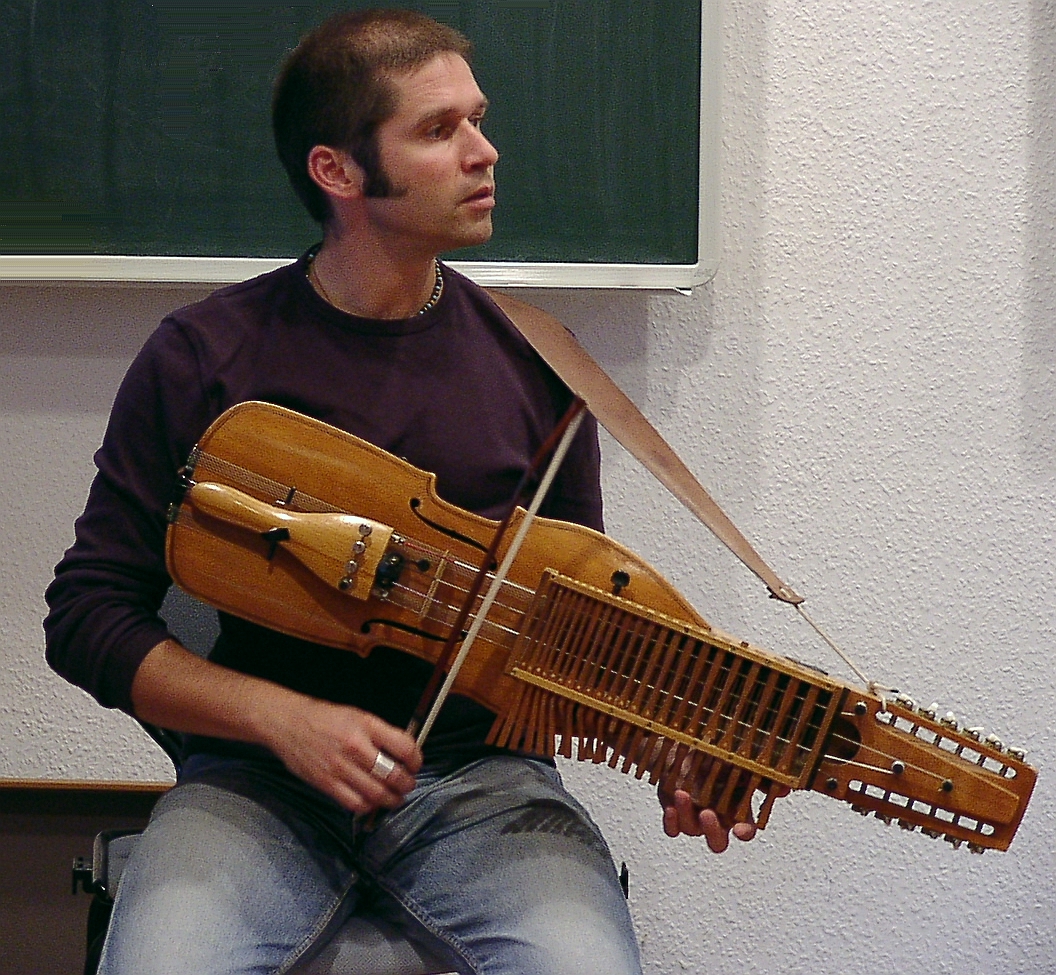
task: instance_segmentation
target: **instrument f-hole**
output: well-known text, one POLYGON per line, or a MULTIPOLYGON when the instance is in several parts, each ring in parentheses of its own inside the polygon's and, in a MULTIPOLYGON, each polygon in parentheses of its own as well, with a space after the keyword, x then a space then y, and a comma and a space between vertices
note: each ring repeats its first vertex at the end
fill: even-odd
POLYGON ((462 542, 486 553, 487 547, 477 540, 432 520, 426 517, 421 511, 422 501, 419 497, 411 497, 409 501, 409 506, 416 516, 425 524, 448 537, 462 542))

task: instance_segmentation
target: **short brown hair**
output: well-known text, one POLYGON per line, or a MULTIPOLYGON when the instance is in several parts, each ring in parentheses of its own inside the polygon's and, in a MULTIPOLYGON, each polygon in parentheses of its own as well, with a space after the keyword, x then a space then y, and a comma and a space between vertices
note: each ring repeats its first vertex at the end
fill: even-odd
POLYGON ((380 167, 375 136, 378 126, 395 112, 395 92, 386 74, 418 68, 440 54, 453 52, 469 61, 472 45, 461 33, 424 15, 409 10, 368 10, 336 14, 305 36, 284 63, 275 85, 272 104, 272 124, 279 156, 297 194, 315 220, 323 224, 330 215, 330 201, 308 174, 307 157, 313 146, 324 145, 347 150, 367 175, 367 195, 387 196, 388 182, 380 167))

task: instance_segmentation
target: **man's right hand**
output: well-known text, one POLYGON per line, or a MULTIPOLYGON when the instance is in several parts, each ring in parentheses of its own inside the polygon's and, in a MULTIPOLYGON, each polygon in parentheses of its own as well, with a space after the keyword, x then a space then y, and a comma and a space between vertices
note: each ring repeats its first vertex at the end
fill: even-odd
POLYGON ((266 743, 291 772, 333 798, 344 807, 358 814, 365 814, 380 808, 396 808, 415 785, 414 776, 421 767, 422 755, 413 738, 375 715, 357 708, 305 697, 298 694, 266 743))
POLYGON ((171 639, 154 646, 141 664, 133 681, 132 696, 137 717, 171 730, 263 745, 281 759, 290 771, 357 815, 398 806, 415 784, 414 776, 421 767, 422 755, 412 736, 362 709, 316 699, 264 679, 247 675, 199 658, 171 639))

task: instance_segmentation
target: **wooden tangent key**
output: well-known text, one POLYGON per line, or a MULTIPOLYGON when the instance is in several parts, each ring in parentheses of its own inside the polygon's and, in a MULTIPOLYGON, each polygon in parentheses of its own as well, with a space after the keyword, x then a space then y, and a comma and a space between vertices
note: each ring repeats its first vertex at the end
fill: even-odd
MULTIPOLYGON (((1008 848, 1029 800, 1037 774, 1020 752, 903 699, 889 700, 715 631, 653 567, 617 542, 581 526, 539 518, 531 528, 453 688, 496 713, 492 742, 540 755, 566 754, 683 788, 728 819, 744 819, 754 799, 760 824, 765 826, 778 795, 808 788, 883 819, 979 851, 1008 848)), ((245 402, 224 413, 205 433, 188 462, 184 487, 170 514, 166 561, 176 584, 220 609, 303 639, 366 654, 381 644, 435 662, 494 532, 496 524, 437 498, 432 476, 340 430, 274 405, 245 402)))

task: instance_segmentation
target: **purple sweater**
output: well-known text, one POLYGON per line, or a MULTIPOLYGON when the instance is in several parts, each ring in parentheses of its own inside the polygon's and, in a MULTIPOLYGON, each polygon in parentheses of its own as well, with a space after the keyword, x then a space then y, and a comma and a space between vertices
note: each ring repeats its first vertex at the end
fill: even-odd
MULTIPOLYGON (((176 492, 176 473, 209 423, 232 404, 252 399, 274 402, 340 427, 437 475, 437 491, 445 500, 488 517, 499 519, 532 455, 566 409, 571 395, 479 287, 446 267, 444 297, 432 311, 401 322, 380 322, 347 316, 322 300, 308 284, 305 257, 295 264, 221 291, 166 318, 134 361, 118 393, 104 440, 95 458, 98 469, 84 512, 76 524, 76 542, 66 553, 47 592, 47 658, 52 667, 106 706, 131 711, 130 686, 141 660, 169 633, 156 613, 170 584, 164 561, 165 511, 176 492)), ((221 634, 211 656, 218 662, 317 696, 366 708, 400 726, 406 723, 429 672, 425 662, 379 647, 368 657, 305 643, 221 614, 221 634)), ((602 529, 596 425, 584 423, 543 508, 542 514, 602 529)), ((466 699, 452 699, 436 728, 435 741, 481 742, 492 716, 466 699)))

